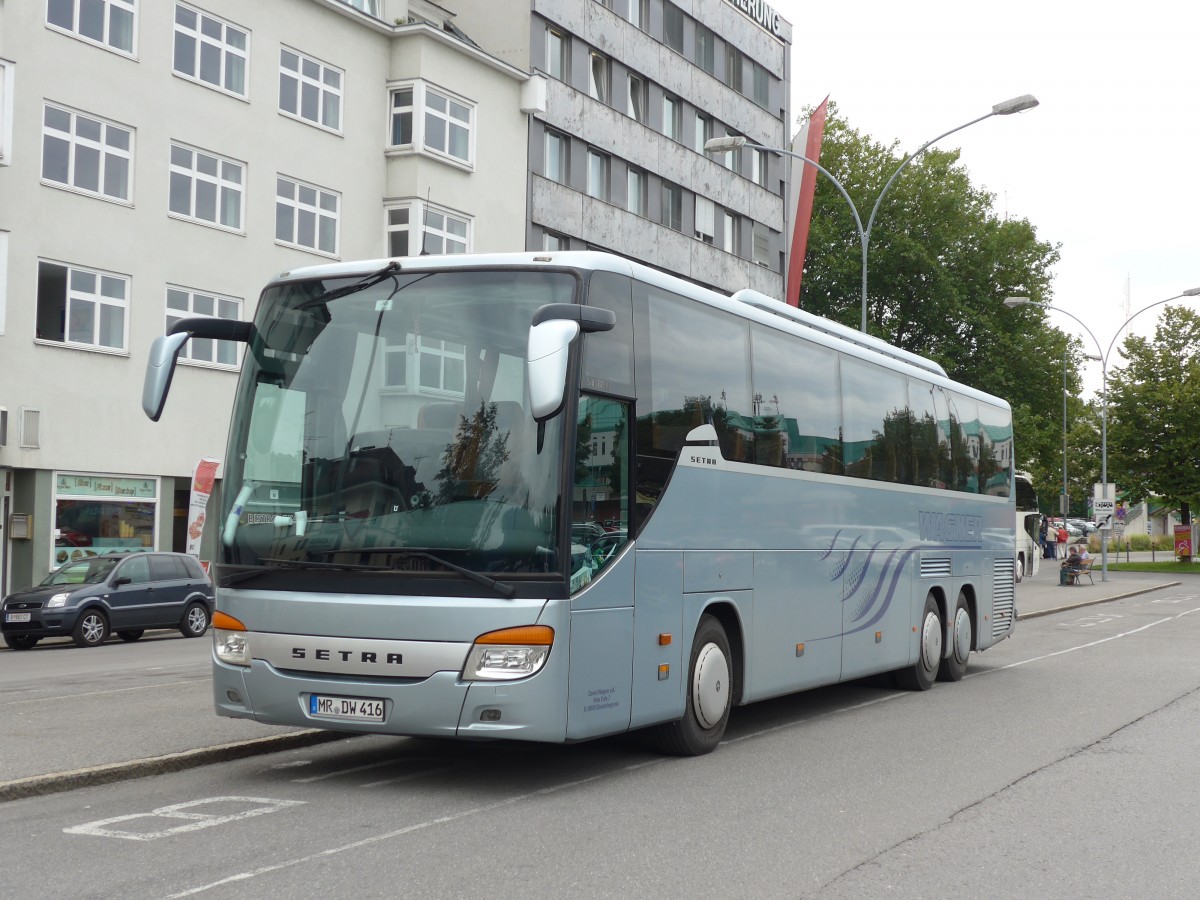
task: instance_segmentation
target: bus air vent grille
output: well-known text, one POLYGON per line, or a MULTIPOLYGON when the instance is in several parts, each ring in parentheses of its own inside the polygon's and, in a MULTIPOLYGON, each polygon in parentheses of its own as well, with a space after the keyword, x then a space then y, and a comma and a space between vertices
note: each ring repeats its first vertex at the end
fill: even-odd
POLYGON ((995 559, 994 565, 992 632, 994 637, 1000 637, 1009 633, 1012 627, 1015 604, 1014 563, 1011 557, 995 559))
POLYGON ((926 577, 949 576, 951 573, 951 560, 948 558, 922 558, 920 565, 920 573, 921 577, 926 577))

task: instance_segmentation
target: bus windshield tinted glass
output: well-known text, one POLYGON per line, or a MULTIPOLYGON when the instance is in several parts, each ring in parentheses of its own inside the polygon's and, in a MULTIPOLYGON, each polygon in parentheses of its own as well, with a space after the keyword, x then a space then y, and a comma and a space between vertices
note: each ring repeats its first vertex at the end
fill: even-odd
POLYGON ((274 286, 263 295, 256 324, 261 337, 247 355, 234 415, 220 526, 225 563, 246 566, 337 566, 347 573, 435 572, 450 578, 458 568, 502 578, 505 573, 555 572, 562 568, 556 552, 562 416, 548 422, 542 453, 536 452, 536 426, 528 412, 524 355, 533 314, 543 304, 573 302, 576 278, 560 273, 505 269, 489 271, 394 272, 274 286))

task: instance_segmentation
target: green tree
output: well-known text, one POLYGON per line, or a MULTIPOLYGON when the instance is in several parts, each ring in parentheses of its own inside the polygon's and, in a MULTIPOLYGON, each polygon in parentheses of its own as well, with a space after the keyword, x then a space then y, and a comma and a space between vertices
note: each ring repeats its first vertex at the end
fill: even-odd
MULTIPOLYGON (((1061 453, 1061 367, 1064 354, 1070 354, 1069 388, 1078 391, 1077 353, 1066 334, 1046 322, 1044 311, 1003 307, 1005 297, 1018 295, 1043 303, 1051 296, 1051 269, 1059 257, 1058 246, 1039 239, 1033 225, 1025 219, 1011 219, 994 211, 994 195, 972 184, 957 150, 930 149, 912 161, 891 186, 873 225, 868 260, 868 330, 891 343, 939 362, 951 377, 1007 399, 1013 405, 1017 444, 1017 465, 1044 479, 1061 453)), ((801 308, 857 328, 861 317, 861 248, 852 215, 844 198, 827 178, 819 175, 803 276, 801 308)), ((853 129, 831 103, 826 122, 820 163, 843 184, 865 221, 887 181, 905 159, 896 141, 887 146, 853 129)))
POLYGON ((1190 509, 1200 498, 1200 466, 1196 466, 1200 445, 1195 426, 1200 420, 1200 315, 1186 308, 1167 306, 1158 322, 1153 339, 1129 335, 1121 350, 1128 363, 1123 367, 1114 366, 1109 372, 1108 475, 1134 503, 1156 495, 1183 509, 1185 523, 1189 518, 1190 509))

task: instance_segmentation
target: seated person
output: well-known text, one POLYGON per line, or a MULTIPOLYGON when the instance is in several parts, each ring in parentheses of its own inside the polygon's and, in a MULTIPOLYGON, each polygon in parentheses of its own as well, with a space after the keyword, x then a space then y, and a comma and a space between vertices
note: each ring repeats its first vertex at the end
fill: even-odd
POLYGON ((1084 559, 1080 554, 1080 548, 1077 546, 1072 546, 1067 557, 1062 563, 1060 569, 1060 586, 1064 586, 1071 583, 1072 577, 1078 573, 1080 565, 1084 559))

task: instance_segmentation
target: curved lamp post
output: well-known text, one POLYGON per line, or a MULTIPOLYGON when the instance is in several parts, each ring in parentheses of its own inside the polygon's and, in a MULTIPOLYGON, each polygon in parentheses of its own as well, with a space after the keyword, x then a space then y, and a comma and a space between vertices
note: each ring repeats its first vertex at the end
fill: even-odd
MULTIPOLYGON (((1009 297, 1003 301, 1005 306, 1012 307, 1024 305, 1033 305, 1049 311, 1053 310, 1071 317, 1085 330, 1096 346, 1102 366, 1102 413, 1101 480, 1102 490, 1107 491, 1107 361, 1117 339, 1128 324, 1140 314, 1152 308, 1177 300, 1190 297, 1200 296, 1200 286, 1182 292, 1171 297, 1149 304, 1128 317, 1117 330, 1106 350, 1102 352, 1099 340, 1083 320, 1063 308, 1037 303, 1026 297, 1009 297)), ((1108 582, 1107 534, 1101 542, 1102 558, 1102 581, 1108 582)))
POLYGON ((711 139, 704 144, 704 152, 724 152, 746 147, 792 157, 814 167, 832 182, 847 202, 853 215, 861 246, 861 331, 866 333, 868 300, 867 294, 868 252, 871 230, 882 201, 893 183, 907 164, 939 140, 993 116, 1014 114, 1037 106, 1039 102, 1033 95, 1026 94, 995 104, 989 112, 939 135, 923 144, 906 158, 892 174, 880 193, 865 226, 862 222, 857 207, 840 181, 831 173, 817 162, 800 153, 780 148, 774 148, 752 142, 743 136, 730 136, 711 139))

